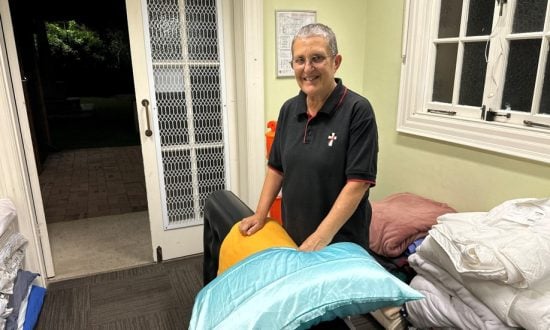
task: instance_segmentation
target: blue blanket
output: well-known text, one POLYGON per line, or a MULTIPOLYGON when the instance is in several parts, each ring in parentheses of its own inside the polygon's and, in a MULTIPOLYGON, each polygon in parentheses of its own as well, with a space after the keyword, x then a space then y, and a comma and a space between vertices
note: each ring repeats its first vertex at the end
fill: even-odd
POLYGON ((422 295, 392 275, 381 266, 361 247, 353 243, 335 243, 322 250, 314 252, 301 252, 291 248, 271 248, 252 255, 230 268, 201 290, 196 298, 189 329, 306 329, 320 322, 351 315, 361 314, 384 307, 401 305, 410 300, 421 299, 422 295))

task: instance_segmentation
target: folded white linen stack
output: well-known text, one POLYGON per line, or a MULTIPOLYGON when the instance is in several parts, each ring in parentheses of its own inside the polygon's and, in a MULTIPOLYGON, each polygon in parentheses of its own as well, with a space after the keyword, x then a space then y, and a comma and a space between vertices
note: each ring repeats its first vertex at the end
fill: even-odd
MULTIPOLYGON (((473 318, 479 317, 480 328, 493 329, 504 327, 522 327, 528 329, 550 329, 550 199, 536 199, 532 198, 507 201, 488 212, 476 212, 449 214, 438 217, 438 224, 433 227, 415 255, 409 256, 409 262, 419 275, 425 278, 448 297, 452 296, 456 300, 442 308, 455 309, 457 299, 471 307, 473 318), (480 308, 480 303, 488 308, 480 308)), ((427 316, 435 319, 430 326, 437 326, 437 321, 447 325, 450 320, 441 320, 434 311, 432 304, 440 298, 428 299, 424 301, 412 302, 407 303, 411 322, 423 322, 419 319, 427 316)), ((411 286, 423 293, 417 286, 424 282, 412 280, 411 286)), ((469 320, 465 316, 461 320, 469 320)))
POLYGON ((0 199, 0 328, 4 329, 7 320, 14 312, 14 307, 9 304, 10 297, 14 294, 14 286, 18 272, 23 263, 24 255, 24 251, 27 241, 25 237, 17 231, 16 224, 16 212, 15 207, 11 200, 7 199, 0 199))
POLYGON ((550 199, 517 199, 508 201, 494 208, 489 213, 463 213, 447 214, 438 218, 438 224, 434 225, 429 233, 449 255, 457 271, 463 275, 482 279, 499 281, 520 288, 530 287, 549 277, 550 273, 550 199))

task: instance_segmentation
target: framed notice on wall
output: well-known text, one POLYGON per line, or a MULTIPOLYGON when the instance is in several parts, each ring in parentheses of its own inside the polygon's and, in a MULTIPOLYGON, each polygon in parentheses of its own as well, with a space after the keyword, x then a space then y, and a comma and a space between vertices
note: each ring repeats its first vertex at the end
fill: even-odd
POLYGON ((300 28, 305 25, 316 22, 316 11, 276 11, 276 49, 277 77, 292 77, 294 74, 290 64, 292 58, 291 53, 291 45, 293 37, 300 28))

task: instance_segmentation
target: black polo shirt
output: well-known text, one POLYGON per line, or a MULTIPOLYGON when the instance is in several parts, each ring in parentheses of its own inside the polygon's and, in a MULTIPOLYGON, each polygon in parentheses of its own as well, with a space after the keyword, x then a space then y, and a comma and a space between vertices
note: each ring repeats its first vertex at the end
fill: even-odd
MULTIPOLYGON (((372 107, 367 99, 345 87, 340 79, 336 79, 337 85, 317 115, 311 119, 307 114, 306 95, 302 92, 285 102, 278 117, 276 132, 267 166, 283 174, 282 199, 282 217, 284 227, 299 246, 313 232, 328 213, 342 189, 349 180, 370 182, 371 187, 375 185, 377 170, 378 138, 375 117, 372 107)), ((367 192, 355 212, 336 235, 332 242, 351 241, 368 248, 368 228, 370 224, 371 210, 367 192)))

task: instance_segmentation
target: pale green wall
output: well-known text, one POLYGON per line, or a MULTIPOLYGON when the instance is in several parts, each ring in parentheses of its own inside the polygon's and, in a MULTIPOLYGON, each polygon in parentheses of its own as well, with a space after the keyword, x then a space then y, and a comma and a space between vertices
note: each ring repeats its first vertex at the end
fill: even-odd
POLYGON ((376 200, 396 192, 408 191, 448 203, 460 211, 485 211, 508 199, 528 197, 550 197, 550 165, 436 141, 397 133, 396 126, 400 74, 403 1, 394 0, 326 1, 286 1, 272 0, 264 2, 265 16, 265 62, 266 118, 275 119, 281 103, 298 91, 294 80, 284 81, 275 78, 274 9, 314 9, 318 11, 318 21, 334 27, 342 54, 349 65, 342 68, 339 75, 349 87, 366 96, 372 103, 376 113, 379 130, 380 151, 377 186, 371 191, 371 199, 376 200))

